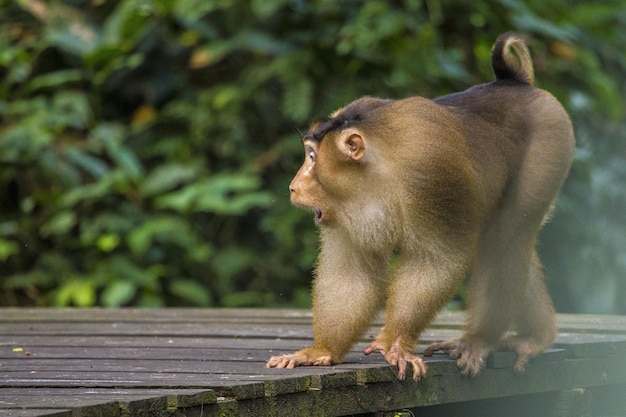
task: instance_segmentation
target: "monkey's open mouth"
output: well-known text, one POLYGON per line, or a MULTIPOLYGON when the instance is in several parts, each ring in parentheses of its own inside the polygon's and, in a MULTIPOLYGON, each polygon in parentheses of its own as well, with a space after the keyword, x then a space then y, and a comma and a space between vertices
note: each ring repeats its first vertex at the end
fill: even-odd
POLYGON ((315 222, 319 224, 323 219, 324 215, 323 211, 320 209, 315 209, 315 218, 314 216, 315 222))

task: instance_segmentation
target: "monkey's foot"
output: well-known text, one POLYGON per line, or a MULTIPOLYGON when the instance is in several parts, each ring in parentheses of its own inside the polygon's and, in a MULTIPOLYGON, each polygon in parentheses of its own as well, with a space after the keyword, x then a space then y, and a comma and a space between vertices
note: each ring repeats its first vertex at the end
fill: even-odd
POLYGON ((383 343, 377 339, 364 350, 364 354, 368 355, 375 351, 379 351, 384 357, 387 362, 398 367, 398 379, 403 381, 406 377, 407 364, 411 365, 413 373, 413 380, 418 381, 427 375, 426 367, 423 361, 419 356, 415 355, 401 347, 398 338, 394 342, 388 350, 383 343))
POLYGON ((446 353, 452 359, 457 359, 457 366, 461 371, 462 374, 476 376, 484 366, 484 360, 493 349, 478 340, 473 340, 460 338, 438 343, 434 343, 427 347, 423 352, 423 356, 432 356, 433 353, 440 350, 446 353))
POLYGON ((537 343, 532 339, 519 336, 511 336, 504 338, 500 345, 502 349, 511 350, 517 352, 517 360, 514 366, 514 372, 518 374, 524 374, 526 365, 530 359, 540 353, 543 349, 541 345, 537 343))
POLYGON ((293 354, 272 357, 266 364, 266 368, 294 368, 298 366, 328 366, 339 362, 332 359, 331 352, 325 349, 316 347, 311 347, 299 351, 293 354))

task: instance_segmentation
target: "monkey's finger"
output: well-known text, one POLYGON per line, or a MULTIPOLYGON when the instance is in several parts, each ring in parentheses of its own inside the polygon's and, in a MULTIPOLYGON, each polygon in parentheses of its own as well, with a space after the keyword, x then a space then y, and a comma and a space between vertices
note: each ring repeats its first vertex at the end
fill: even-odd
POLYGON ((525 372, 526 365, 530 359, 530 355, 518 355, 518 358, 514 366, 514 372, 519 375, 524 374, 525 372))
POLYGON ((405 380, 406 376, 406 369, 407 361, 402 357, 397 360, 398 372, 398 379, 401 381, 405 380))
POLYGON ((332 365, 332 360, 331 356, 325 355, 326 356, 321 356, 312 360, 311 365, 318 366, 328 366, 332 365))
POLYGON ((454 340, 452 341, 434 343, 428 346, 422 353, 425 356, 432 356, 434 352, 438 351, 442 351, 446 354, 452 359, 458 359, 461 355, 461 345, 459 341, 454 340))
POLYGON ((461 371, 462 374, 472 376, 470 377, 475 377, 485 365, 485 362, 481 355, 466 351, 457 361, 457 366, 461 371))
POLYGON ((423 356, 432 356, 435 351, 440 350, 431 345, 426 348, 422 351, 423 356))
MULTIPOLYGON (((280 369, 289 368, 289 364, 294 361, 294 360, 289 357, 290 356, 284 355, 286 356, 277 356, 270 358, 266 365, 266 368, 278 368, 280 369)), ((293 368, 294 366, 290 367, 293 368)))
POLYGON ((440 343, 434 343, 428 346, 423 350, 422 354, 425 356, 431 356, 437 351, 441 351, 439 350, 445 351, 444 347, 446 342, 442 342, 440 343))
POLYGON ((284 358, 281 358, 274 367, 282 369, 286 368, 289 362, 284 358))
POLYGON ((270 368, 277 367, 277 366, 280 362, 280 358, 275 356, 276 357, 271 357, 268 361, 265 366, 266 368, 270 368))
POLYGON ((381 354, 385 355, 386 351, 385 350, 380 344, 376 343, 373 343, 364 349, 364 355, 368 355, 376 351, 380 352, 381 354))
POLYGON ((420 358, 416 358, 411 361, 411 363, 413 370, 413 379, 414 381, 418 381, 422 378, 426 377, 426 373, 427 373, 425 364, 423 362, 420 358))

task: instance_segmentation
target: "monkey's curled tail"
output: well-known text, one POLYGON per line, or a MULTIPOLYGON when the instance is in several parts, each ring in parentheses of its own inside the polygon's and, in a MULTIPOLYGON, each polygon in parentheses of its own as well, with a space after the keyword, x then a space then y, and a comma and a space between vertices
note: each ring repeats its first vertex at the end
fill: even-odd
POLYGON ((534 72, 532 59, 528 49, 523 39, 516 34, 511 32, 507 32, 499 36, 492 49, 492 67, 497 80, 512 80, 532 85, 534 81, 534 72))

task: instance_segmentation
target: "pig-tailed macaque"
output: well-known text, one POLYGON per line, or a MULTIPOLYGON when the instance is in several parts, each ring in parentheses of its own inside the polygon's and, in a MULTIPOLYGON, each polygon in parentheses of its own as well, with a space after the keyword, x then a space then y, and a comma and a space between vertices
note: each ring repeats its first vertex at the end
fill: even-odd
POLYGON ((454 359, 463 374, 477 375, 489 353, 500 348, 517 352, 514 370, 522 374, 529 359, 551 345, 556 335, 555 314, 535 247, 539 230, 549 216, 556 197, 566 177, 574 155, 575 143, 570 119, 558 101, 546 91, 533 87, 533 66, 526 44, 512 32, 499 36, 492 50, 492 65, 496 81, 433 100, 417 97, 395 100, 364 97, 333 113, 330 117, 313 124, 302 139, 306 159, 289 186, 292 204, 312 210, 320 231, 321 245, 313 286, 313 321, 314 345, 289 355, 271 357, 266 367, 289 368, 304 365, 329 365, 338 363, 362 335, 381 306, 385 308, 385 326, 363 353, 381 352, 388 363, 398 366, 398 379, 405 379, 408 367, 415 381, 426 376, 426 367, 415 351, 420 333, 453 296, 466 277, 470 280, 469 306, 462 337, 427 347, 422 354, 429 356, 440 349, 454 359))

